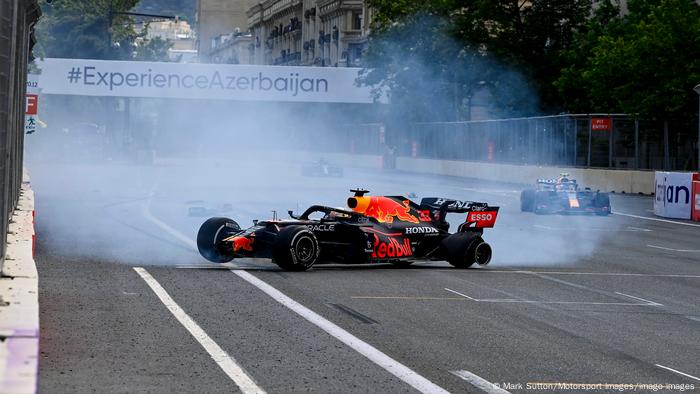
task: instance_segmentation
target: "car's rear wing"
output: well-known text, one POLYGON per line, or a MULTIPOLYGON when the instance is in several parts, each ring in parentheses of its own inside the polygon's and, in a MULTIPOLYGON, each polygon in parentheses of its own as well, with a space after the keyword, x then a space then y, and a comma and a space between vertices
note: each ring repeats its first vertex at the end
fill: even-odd
POLYGON ((430 197, 432 198, 423 198, 420 203, 421 209, 428 209, 432 211, 437 211, 438 214, 437 219, 444 223, 446 213, 468 213, 467 218, 464 224, 469 227, 486 228, 494 227, 499 208, 487 205, 489 203, 470 201, 464 201, 449 199, 430 197))

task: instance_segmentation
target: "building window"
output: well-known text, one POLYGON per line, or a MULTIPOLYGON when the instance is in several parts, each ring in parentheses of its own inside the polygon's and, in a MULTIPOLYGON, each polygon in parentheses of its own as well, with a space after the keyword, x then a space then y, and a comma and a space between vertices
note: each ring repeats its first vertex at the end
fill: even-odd
POLYGON ((360 11, 354 11, 352 14, 352 29, 355 30, 361 30, 362 28, 362 12, 360 11))

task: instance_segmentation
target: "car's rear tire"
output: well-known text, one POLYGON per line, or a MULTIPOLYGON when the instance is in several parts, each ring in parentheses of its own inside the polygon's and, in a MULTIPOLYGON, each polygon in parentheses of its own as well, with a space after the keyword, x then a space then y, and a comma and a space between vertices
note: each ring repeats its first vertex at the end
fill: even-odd
POLYGON ((305 226, 290 226, 282 229, 278 234, 272 249, 273 260, 280 268, 290 271, 305 271, 312 267, 320 254, 320 250, 318 242, 314 233, 305 226))
POLYGON ((478 233, 470 232, 460 232, 447 236, 442 242, 442 247, 447 261, 456 268, 468 268, 477 262, 478 245, 484 244, 488 249, 489 254, 486 260, 483 256, 480 264, 485 265, 490 261, 490 247, 486 244, 478 233))
POLYGON ((530 189, 526 189, 521 192, 520 201, 521 212, 533 212, 535 208, 535 190, 530 189))
POLYGON ((230 261, 234 258, 233 254, 225 252, 220 246, 220 242, 224 239, 240 231, 240 226, 232 219, 221 217, 215 217, 209 219, 202 224, 198 232, 197 239, 197 243, 198 249, 201 255, 208 260, 217 263, 224 263, 230 261))
POLYGON ((606 216, 610 214, 610 201, 608 193, 597 193, 593 200, 593 206, 596 208, 601 209, 600 211, 597 211, 596 214, 600 216, 606 216), (602 209, 607 207, 607 210, 602 210, 602 209))

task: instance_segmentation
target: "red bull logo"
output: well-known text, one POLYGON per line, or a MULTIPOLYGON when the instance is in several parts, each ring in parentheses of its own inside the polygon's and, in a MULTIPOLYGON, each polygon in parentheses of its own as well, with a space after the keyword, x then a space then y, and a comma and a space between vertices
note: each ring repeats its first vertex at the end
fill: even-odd
POLYGON ((402 221, 414 223, 419 223, 419 219, 410 212, 410 201, 406 200, 399 202, 389 197, 379 196, 356 196, 348 198, 348 206, 356 212, 372 217, 383 223, 391 223, 396 219, 402 221))
POLYGON ((375 241, 372 254, 372 258, 395 258, 408 257, 413 255, 411 245, 409 239, 403 237, 400 243, 396 238, 389 238, 388 242, 383 241, 379 241, 379 237, 375 236, 375 241))

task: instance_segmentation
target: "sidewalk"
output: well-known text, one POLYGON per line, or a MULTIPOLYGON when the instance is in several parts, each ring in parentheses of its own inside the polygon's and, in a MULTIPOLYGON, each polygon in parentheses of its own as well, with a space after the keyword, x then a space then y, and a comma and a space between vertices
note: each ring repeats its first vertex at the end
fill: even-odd
POLYGON ((19 204, 10 221, 7 239, 7 250, 0 277, 0 393, 36 393, 37 382, 39 337, 38 276, 33 256, 34 248, 34 195, 31 189, 29 179, 25 173, 19 204))

